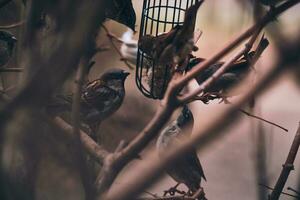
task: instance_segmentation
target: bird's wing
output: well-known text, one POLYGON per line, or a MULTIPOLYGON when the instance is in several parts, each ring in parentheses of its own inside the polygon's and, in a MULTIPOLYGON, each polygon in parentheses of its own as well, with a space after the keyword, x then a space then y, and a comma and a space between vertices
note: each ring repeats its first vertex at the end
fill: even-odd
MULTIPOLYGON (((197 177, 200 174, 202 178, 206 181, 206 177, 205 177, 203 169, 196 152, 196 149, 194 148, 191 150, 183 157, 179 159, 178 158, 178 162, 184 165, 190 169, 190 173, 193 173, 193 176, 197 177)), ((173 144, 177 145, 183 142, 179 139, 181 138, 175 137, 177 138, 173 138, 173 144)))
POLYGON ((189 166, 194 168, 194 170, 198 171, 201 175, 201 176, 206 182, 206 179, 203 169, 196 152, 196 149, 192 148, 194 149, 192 150, 186 155, 185 154, 185 158, 187 162, 188 164, 189 162, 189 166))
POLYGON ((88 85, 84 88, 82 96, 83 100, 87 103, 91 105, 93 105, 96 103, 104 102, 110 100, 114 99, 118 95, 116 91, 106 86, 102 81, 98 79, 87 84, 88 85))

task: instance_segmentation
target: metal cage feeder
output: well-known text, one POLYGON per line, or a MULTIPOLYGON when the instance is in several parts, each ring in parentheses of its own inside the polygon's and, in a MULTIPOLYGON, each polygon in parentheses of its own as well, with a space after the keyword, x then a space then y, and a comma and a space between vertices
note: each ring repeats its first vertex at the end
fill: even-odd
MULTIPOLYGON (((184 21, 185 11, 197 1, 195 0, 144 0, 142 13, 141 20, 140 33, 139 38, 145 35, 149 34, 154 36, 158 36, 159 34, 167 32, 177 25, 182 25, 184 21)), ((139 49, 138 52, 136 70, 136 84, 139 89, 146 97, 156 99, 162 99, 168 84, 167 76, 163 79, 163 83, 160 84, 159 93, 153 91, 155 86, 153 83, 156 75, 155 72, 155 64, 153 59, 144 53, 139 49), (146 75, 149 73, 149 65, 152 72, 151 80, 149 80, 149 76, 146 75)), ((163 75, 166 76, 167 74, 167 66, 163 75)))

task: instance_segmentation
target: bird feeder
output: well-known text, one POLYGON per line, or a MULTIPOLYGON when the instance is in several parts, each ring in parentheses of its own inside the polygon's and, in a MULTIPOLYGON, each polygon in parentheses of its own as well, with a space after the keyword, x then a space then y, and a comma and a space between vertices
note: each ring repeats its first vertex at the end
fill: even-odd
MULTIPOLYGON (((142 36, 149 35, 158 36, 159 34, 167 32, 177 25, 183 25, 186 10, 196 2, 196 0, 144 0, 142 13, 141 20, 140 33, 139 37, 141 38, 142 36)), ((162 81, 159 85, 160 88, 155 88, 160 90, 160 92, 154 92, 154 89, 157 85, 154 84, 157 74, 153 72, 155 72, 155 61, 139 49, 138 52, 136 70, 136 82, 139 89, 146 97, 156 99, 162 99, 168 84, 167 71, 167 66, 163 71, 165 72, 160 72, 159 76, 165 76, 162 81), (149 68, 152 74, 149 81, 149 68)))

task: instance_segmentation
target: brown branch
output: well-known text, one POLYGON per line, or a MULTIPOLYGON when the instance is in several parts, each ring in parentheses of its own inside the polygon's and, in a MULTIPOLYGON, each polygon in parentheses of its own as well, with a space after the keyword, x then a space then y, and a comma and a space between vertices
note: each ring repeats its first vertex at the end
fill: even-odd
POLYGON ((74 157, 77 163, 80 175, 85 193, 85 196, 87 200, 93 200, 95 197, 95 193, 93 188, 92 174, 90 170, 88 168, 86 156, 84 153, 80 136, 80 111, 81 103, 80 105, 82 90, 82 86, 88 70, 87 66, 88 68, 89 59, 83 58, 81 63, 78 68, 76 76, 75 87, 75 89, 73 93, 73 99, 72 110, 71 114, 72 120, 74 140, 74 157))
POLYGON ((102 27, 106 33, 107 36, 111 44, 120 57, 122 62, 123 61, 126 64, 128 68, 132 70, 134 69, 126 59, 126 57, 125 59, 119 49, 114 42, 114 40, 115 40, 120 43, 124 43, 124 42, 113 34, 103 25, 102 26, 102 27))
POLYGON ((298 128, 298 129, 292 144, 288 155, 286 161, 284 165, 283 163, 283 167, 280 175, 270 196, 270 200, 278 200, 283 189, 287 180, 291 170, 294 170, 294 166, 293 164, 297 154, 299 148, 300 142, 300 122, 298 128))
POLYGON ((238 110, 242 113, 253 118, 257 119, 272 125, 277 127, 287 132, 289 132, 287 131, 289 130, 284 127, 268 120, 263 118, 256 115, 254 115, 244 110, 239 108, 238 110))
POLYGON ((2 25, 1 24, 0 29, 11 29, 16 28, 23 25, 24 23, 24 21, 22 21, 8 25, 2 25))
MULTIPOLYGON (((103 164, 104 159, 109 155, 109 152, 103 147, 97 144, 88 134, 81 130, 80 131, 80 137, 84 150, 90 154, 94 160, 96 160, 98 163, 103 164)), ((74 136, 73 131, 73 127, 66 122, 62 119, 59 117, 54 118, 56 119, 50 120, 49 120, 51 124, 63 131, 68 137, 73 138, 74 136)))
MULTIPOLYGON (((192 79, 196 77, 200 72, 212 64, 216 62, 232 50, 243 41, 259 30, 272 20, 278 15, 299 2, 299 0, 291 0, 274 9, 265 16, 257 23, 243 33, 210 58, 205 61, 194 68, 184 77, 171 81, 167 90, 164 98, 161 102, 161 104, 154 117, 141 133, 126 147, 120 152, 113 155, 107 159, 104 165, 105 167, 101 176, 96 183, 100 198, 109 188, 120 171, 138 154, 143 150, 152 139, 156 136, 163 126, 169 119, 175 108, 176 108, 180 105, 176 97, 181 89, 192 79)), ((130 190, 124 192, 124 196, 115 193, 108 197, 108 199, 117 199, 121 197, 124 199, 135 194, 145 183, 138 185, 130 190)), ((148 175, 149 181, 154 179, 148 175)), ((275 70, 275 75, 279 70, 275 70)), ((229 113, 234 113, 235 109, 229 113)), ((272 77, 273 73, 269 76, 272 77)), ((269 79, 265 82, 270 81, 269 79)))

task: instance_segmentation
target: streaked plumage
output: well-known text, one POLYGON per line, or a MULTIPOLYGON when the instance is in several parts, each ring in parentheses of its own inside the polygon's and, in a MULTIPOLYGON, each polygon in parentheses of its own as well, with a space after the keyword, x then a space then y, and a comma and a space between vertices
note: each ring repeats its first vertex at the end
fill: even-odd
POLYGON ((17 40, 11 33, 4 31, 0 31, 0 67, 4 67, 9 61, 12 55, 14 48, 15 44, 17 40))
MULTIPOLYGON (((88 125, 93 132, 93 134, 96 132, 99 125, 102 121, 110 116, 119 109, 122 104, 123 100, 125 96, 125 92, 124 83, 129 73, 123 70, 119 69, 111 69, 103 74, 99 79, 89 82, 83 89, 81 97, 81 113, 80 111, 82 122, 87 125, 88 125)), ((66 111, 70 111, 72 106, 72 102, 73 94, 69 95, 58 95, 47 105, 47 109, 48 113, 55 115, 66 111)))
MULTIPOLYGON (((166 171, 176 182, 185 184, 189 189, 190 191, 195 192, 200 188, 201 181, 202 177, 205 181, 206 179, 202 167, 197 155, 196 151, 197 150, 193 148, 190 152, 183 157, 178 158, 174 163, 166 168, 166 171)), ((166 127, 160 134, 157 140, 156 146, 159 156, 163 157, 165 152, 171 148, 175 148, 180 142, 180 138, 185 134, 191 134, 192 129, 194 121, 193 116, 190 110, 185 106, 182 111, 179 117, 166 127)))

